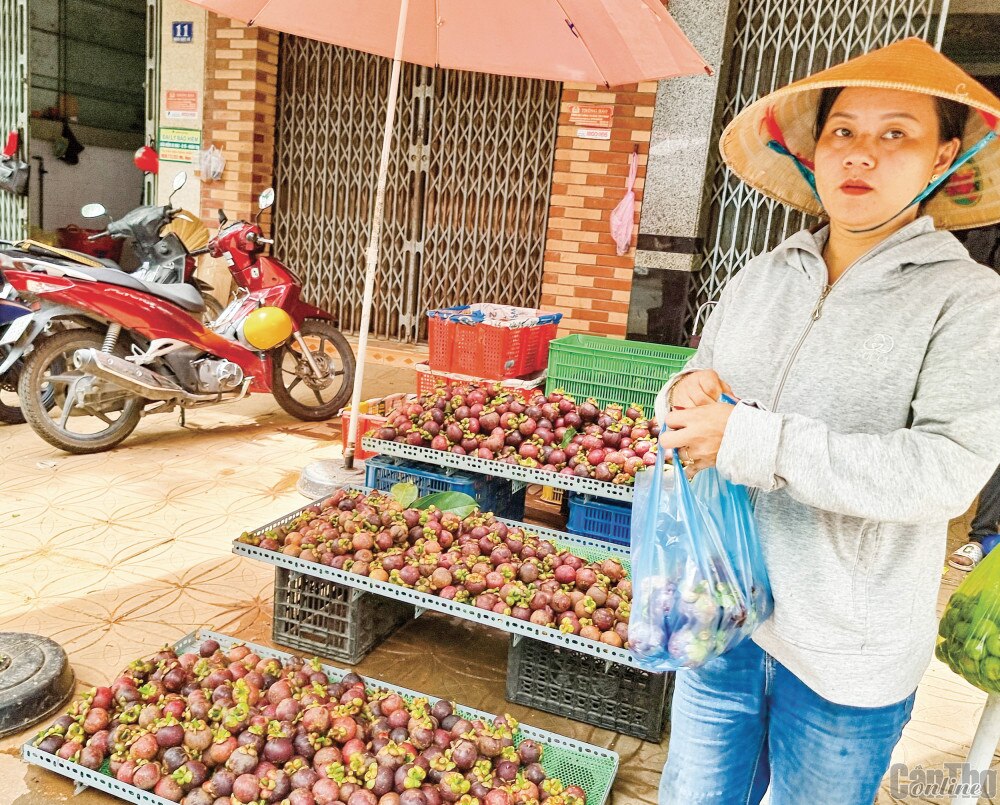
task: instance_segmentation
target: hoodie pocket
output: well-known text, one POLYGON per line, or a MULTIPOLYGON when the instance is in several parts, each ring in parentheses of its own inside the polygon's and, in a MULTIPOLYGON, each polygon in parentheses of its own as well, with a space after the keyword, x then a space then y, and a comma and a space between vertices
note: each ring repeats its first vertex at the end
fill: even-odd
POLYGON ((852 574, 851 586, 852 604, 852 619, 863 636, 868 637, 871 596, 869 588, 872 574, 877 558, 880 529, 877 524, 871 523, 862 527, 858 540, 857 553, 852 574))

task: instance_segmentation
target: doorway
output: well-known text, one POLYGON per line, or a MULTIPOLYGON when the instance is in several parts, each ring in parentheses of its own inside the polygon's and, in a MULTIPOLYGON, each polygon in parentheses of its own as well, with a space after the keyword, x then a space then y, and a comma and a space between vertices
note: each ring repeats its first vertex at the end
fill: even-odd
MULTIPOLYGON (((487 300, 535 308, 539 299, 561 87, 555 82, 404 65, 402 72, 392 155, 390 159, 380 262, 374 294, 372 330, 378 337, 412 342, 426 338, 428 309, 487 300)), ((281 41, 276 146, 274 235, 283 259, 302 276, 308 298, 336 315, 341 330, 356 332, 364 281, 365 254, 373 204, 391 60, 286 34, 281 41)))
POLYGON ((114 253, 101 255, 132 262, 130 254, 120 255, 120 243, 89 246, 85 238, 87 227, 104 227, 81 218, 80 207, 89 202, 101 202, 115 218, 142 203, 144 177, 131 161, 135 150, 144 143, 146 130, 147 0, 31 0, 27 7, 25 55, 27 92, 25 126, 20 128, 31 170, 22 236, 72 248, 109 249, 114 253))

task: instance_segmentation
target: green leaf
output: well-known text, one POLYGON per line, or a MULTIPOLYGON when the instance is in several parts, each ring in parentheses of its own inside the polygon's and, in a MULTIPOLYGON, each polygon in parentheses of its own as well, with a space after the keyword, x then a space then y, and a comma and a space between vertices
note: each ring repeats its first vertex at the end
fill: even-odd
POLYGON ((393 485, 390 490, 390 496, 405 508, 409 508, 419 496, 419 488, 414 484, 410 482, 402 482, 393 485))
POLYGON ((426 509, 432 506, 442 511, 451 512, 464 519, 477 509, 478 505, 475 499, 468 495, 460 492, 449 491, 436 493, 422 497, 412 504, 412 508, 419 509, 426 509))
POLYGON ((564 449, 570 444, 577 433, 576 429, 570 426, 565 432, 563 439, 560 445, 560 449, 564 449))

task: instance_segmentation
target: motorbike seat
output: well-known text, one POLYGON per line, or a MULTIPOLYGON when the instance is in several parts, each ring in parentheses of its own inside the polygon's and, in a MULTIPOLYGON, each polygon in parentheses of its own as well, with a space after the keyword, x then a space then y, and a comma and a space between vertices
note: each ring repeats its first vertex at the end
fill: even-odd
POLYGON ((21 244, 18 250, 33 255, 41 255, 60 264, 66 264, 62 261, 67 261, 74 265, 82 262, 85 266, 96 261, 105 267, 117 270, 123 270, 116 262, 106 258, 99 257, 75 250, 47 245, 36 241, 28 240, 21 244))
POLYGON ((96 281, 146 292, 171 302, 191 313, 199 313, 205 311, 205 303, 199 291, 186 283, 168 284, 145 282, 119 270, 78 265, 74 265, 74 270, 92 278, 96 281))
POLYGON ((144 282, 145 287, 154 295, 172 302, 189 312, 196 313, 202 312, 207 308, 200 292, 191 285, 184 283, 167 284, 144 282))
POLYGON ((108 268, 120 271, 124 270, 114 261, 107 258, 98 257, 74 250, 68 249, 62 249, 63 252, 75 255, 77 255, 86 260, 96 261, 108 268))

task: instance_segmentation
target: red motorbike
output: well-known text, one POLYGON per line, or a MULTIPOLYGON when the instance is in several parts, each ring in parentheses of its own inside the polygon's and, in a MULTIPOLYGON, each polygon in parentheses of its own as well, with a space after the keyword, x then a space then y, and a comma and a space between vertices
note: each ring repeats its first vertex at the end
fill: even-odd
POLYGON ((116 446, 133 431, 144 413, 201 407, 238 400, 250 393, 270 393, 286 412, 302 420, 325 420, 335 415, 351 396, 355 364, 353 350, 334 324, 330 314, 300 300, 301 284, 293 272, 262 252, 272 241, 264 237, 259 224, 260 214, 274 202, 270 188, 260 196, 260 211, 253 222, 229 222, 220 209, 220 231, 205 247, 190 254, 208 253, 226 260, 238 286, 233 300, 212 323, 199 320, 205 306, 198 291, 190 285, 152 283, 118 271, 81 264, 31 243, 4 253, 3 275, 22 297, 67 307, 77 325, 38 343, 22 369, 18 390, 26 419, 40 436, 54 446, 71 453, 94 453, 116 446))

